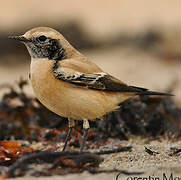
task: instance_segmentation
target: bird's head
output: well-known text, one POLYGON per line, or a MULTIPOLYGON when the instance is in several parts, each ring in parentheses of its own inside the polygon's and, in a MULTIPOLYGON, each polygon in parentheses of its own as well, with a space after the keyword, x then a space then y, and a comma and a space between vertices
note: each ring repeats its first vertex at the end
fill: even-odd
POLYGON ((39 28, 35 28, 28 31, 23 35, 21 36, 11 36, 8 38, 18 40, 26 45, 30 55, 33 59, 40 59, 42 58, 52 60, 61 60, 69 57, 73 54, 75 50, 69 43, 60 33, 53 29, 48 27, 37 27, 39 28))

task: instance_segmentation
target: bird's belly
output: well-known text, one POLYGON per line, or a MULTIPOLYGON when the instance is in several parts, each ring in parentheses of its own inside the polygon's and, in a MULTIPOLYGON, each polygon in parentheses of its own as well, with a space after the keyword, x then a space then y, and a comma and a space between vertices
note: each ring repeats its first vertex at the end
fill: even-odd
POLYGON ((54 80, 54 82, 54 83, 51 82, 47 80, 45 83, 39 81, 35 82, 32 82, 33 89, 36 96, 40 101, 43 105, 44 105, 49 109, 59 115, 65 117, 67 117, 79 120, 86 119, 93 120, 97 118, 99 118, 118 107, 117 106, 117 104, 108 102, 107 98, 103 97, 104 96, 102 93, 100 94, 95 93, 94 90, 91 90, 74 87, 58 80, 54 80), (55 83, 57 81, 59 83, 55 83), (106 107, 105 105, 106 102, 106 107), (107 104, 109 103, 110 105, 107 104))
MULTIPOLYGON (((77 87, 69 83, 56 79, 53 74, 51 70, 44 71, 40 72, 37 68, 37 71, 34 67, 31 71, 31 80, 33 89, 36 96, 42 104, 52 111, 61 116, 75 119, 76 120, 88 119, 89 120, 95 120, 96 118, 100 118, 109 112, 114 110, 118 107, 118 103, 122 100, 117 96, 120 94, 110 92, 106 92, 95 90, 88 89, 80 87, 77 87)), ((46 67, 42 67, 42 69, 46 69, 46 67)), ((123 99, 126 98, 122 97, 123 99)))

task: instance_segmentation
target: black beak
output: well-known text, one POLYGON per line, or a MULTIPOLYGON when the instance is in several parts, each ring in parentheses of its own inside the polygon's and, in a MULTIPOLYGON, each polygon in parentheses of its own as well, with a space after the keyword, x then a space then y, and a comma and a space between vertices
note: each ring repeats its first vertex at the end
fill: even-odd
POLYGON ((7 38, 17 40, 23 42, 30 42, 30 40, 25 38, 24 36, 10 36, 7 38))

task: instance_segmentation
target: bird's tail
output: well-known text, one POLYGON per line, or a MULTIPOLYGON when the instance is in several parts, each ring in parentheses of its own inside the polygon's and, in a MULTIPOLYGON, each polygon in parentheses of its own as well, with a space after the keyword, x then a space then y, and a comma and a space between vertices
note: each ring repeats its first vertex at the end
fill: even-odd
POLYGON ((175 96, 173 94, 167 93, 158 92, 152 91, 147 90, 149 89, 134 86, 129 86, 135 90, 135 94, 138 95, 152 95, 167 96, 175 96))
POLYGON ((142 91, 144 92, 139 92, 135 94, 138 95, 153 95, 166 96, 175 96, 172 94, 166 93, 151 91, 142 91))

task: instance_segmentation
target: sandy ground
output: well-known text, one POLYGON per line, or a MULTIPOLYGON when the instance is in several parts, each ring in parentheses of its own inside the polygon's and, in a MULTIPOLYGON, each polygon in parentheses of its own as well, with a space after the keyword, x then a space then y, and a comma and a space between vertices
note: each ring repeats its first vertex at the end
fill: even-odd
MULTIPOLYGON (((164 173, 169 178, 172 172, 174 177, 181 177, 181 154, 179 153, 176 155, 172 155, 173 151, 170 149, 177 148, 181 146, 181 141, 173 142, 167 140, 157 141, 159 140, 154 140, 150 142, 146 142, 145 139, 141 139, 133 137, 135 138, 128 141, 130 142, 122 142, 122 145, 132 145, 133 149, 129 152, 118 153, 110 155, 105 155, 103 156, 105 160, 100 165, 100 170, 106 170, 115 169, 124 170, 130 172, 143 172, 143 175, 125 175, 121 174, 118 178, 123 179, 138 177, 159 177, 162 179, 164 173), (145 146, 153 151, 159 153, 157 154, 151 155, 145 152, 145 146)), ((55 176, 51 179, 68 179, 66 180, 73 179, 97 179, 102 178, 108 180, 115 180, 118 173, 105 173, 93 175, 88 173, 89 172, 85 172, 80 174, 74 174, 63 176, 55 176)), ((50 179, 50 177, 42 177, 38 179, 50 179)), ((30 177, 26 177, 27 180, 35 178, 30 177)), ((22 178, 15 178, 18 179, 24 179, 22 178)))
MULTIPOLYGON (((116 175, 118 174, 105 174, 105 173, 97 175, 90 175, 89 173, 85 172, 81 174, 76 174, 75 176, 75 174, 63 176, 62 177, 60 176, 55 176, 51 179, 54 180, 66 180, 79 179, 94 180, 99 179, 110 180, 114 180, 116 179, 116 175)), ((25 180, 23 179, 30 180, 38 180, 36 179, 43 180, 48 180, 52 178, 48 177, 39 177, 41 178, 33 177, 23 177, 21 178, 16 178, 16 180, 25 180)), ((11 178, 8 180, 14 180, 14 178, 11 179, 11 178)))

